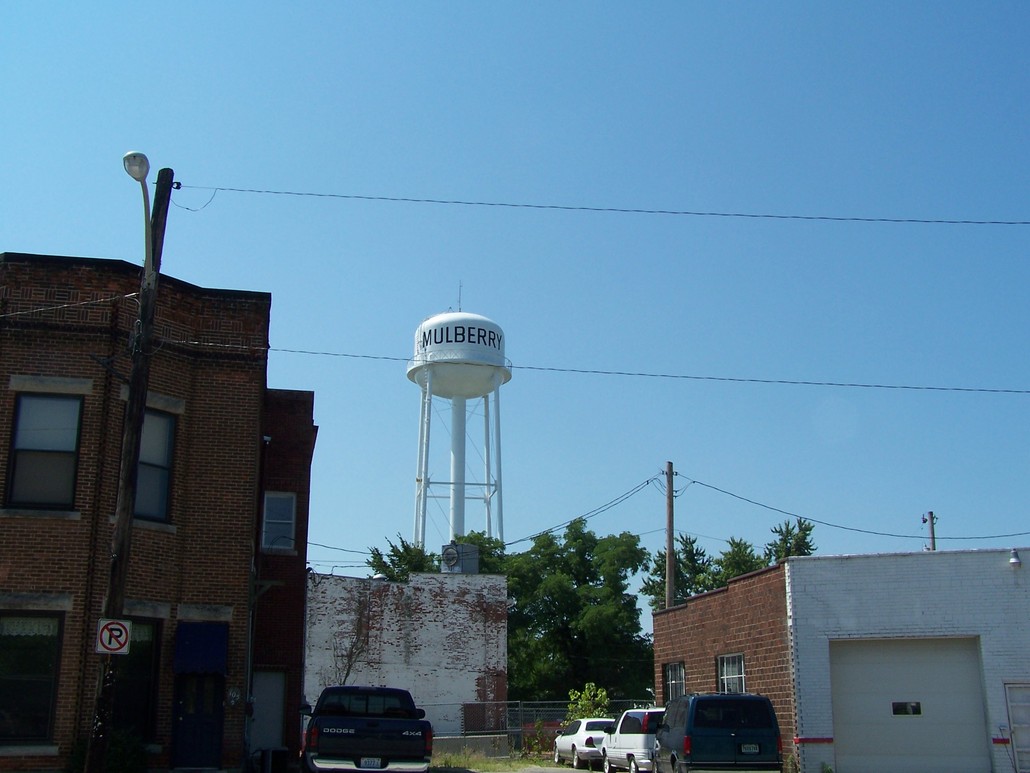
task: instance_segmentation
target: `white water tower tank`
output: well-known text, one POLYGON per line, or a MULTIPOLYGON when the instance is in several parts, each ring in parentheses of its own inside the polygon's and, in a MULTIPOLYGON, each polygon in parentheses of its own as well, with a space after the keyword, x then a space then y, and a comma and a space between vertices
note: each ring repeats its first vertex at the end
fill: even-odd
POLYGON ((416 479, 415 544, 424 546, 426 505, 434 482, 429 479, 430 436, 433 396, 449 400, 451 405, 451 437, 450 480, 446 482, 450 500, 450 540, 465 534, 464 523, 465 502, 470 492, 483 498, 486 515, 486 534, 503 540, 503 525, 501 500, 499 387, 511 379, 510 365, 505 356, 505 338, 500 326, 484 316, 460 311, 439 314, 426 319, 416 328, 413 358, 408 362, 407 377, 422 388, 418 460, 416 479), (468 401, 482 398, 484 423, 483 480, 478 483, 466 483, 465 449, 468 401), (490 403, 493 402, 493 428, 490 421, 490 403))

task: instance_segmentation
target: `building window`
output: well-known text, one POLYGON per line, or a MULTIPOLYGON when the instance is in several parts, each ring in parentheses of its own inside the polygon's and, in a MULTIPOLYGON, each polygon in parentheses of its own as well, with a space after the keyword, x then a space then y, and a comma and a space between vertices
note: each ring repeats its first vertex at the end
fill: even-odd
POLYGON ((158 521, 168 521, 171 478, 176 420, 172 414, 149 410, 145 413, 139 459, 137 485, 134 513, 136 517, 158 521))
POLYGON ((160 632, 158 621, 137 620, 133 619, 131 625, 130 647, 126 654, 117 656, 117 678, 114 683, 112 724, 116 728, 127 731, 144 741, 154 741, 155 735, 156 700, 160 632))
POLYGON ((718 690, 722 693, 745 693, 744 654, 718 656, 718 690))
POLYGON ((14 429, 8 504, 13 506, 63 508, 73 508, 74 502, 82 400, 79 396, 20 394, 17 400, 14 429))
POLYGON ((684 666, 682 662, 665 664, 664 669, 664 698, 666 703, 685 694, 685 677, 684 666))
POLYGON ((295 522, 296 494, 287 492, 265 492, 262 540, 261 545, 264 550, 293 550, 295 546, 295 522))
POLYGON ((20 744, 46 742, 52 739, 56 697, 61 631, 61 616, 19 611, 0 611, 0 744, 20 744))

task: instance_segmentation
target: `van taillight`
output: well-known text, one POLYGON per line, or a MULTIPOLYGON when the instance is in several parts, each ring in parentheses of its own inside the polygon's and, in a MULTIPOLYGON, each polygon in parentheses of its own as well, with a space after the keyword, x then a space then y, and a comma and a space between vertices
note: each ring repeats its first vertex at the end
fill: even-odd
POLYGON ((783 750, 783 743, 782 736, 777 736, 778 748, 778 753, 782 758, 783 750))
POLYGON ((692 753, 692 739, 690 735, 685 735, 683 741, 683 755, 689 757, 692 753))

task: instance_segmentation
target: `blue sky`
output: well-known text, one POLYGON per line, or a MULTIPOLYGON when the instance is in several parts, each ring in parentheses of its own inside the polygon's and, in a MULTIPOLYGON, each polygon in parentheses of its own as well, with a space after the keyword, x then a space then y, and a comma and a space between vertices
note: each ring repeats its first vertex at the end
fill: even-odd
MULTIPOLYGON (((920 515, 935 511, 939 550, 1030 545, 1030 409, 1028 225, 882 222, 893 220, 1029 221, 1030 7, 1024 3, 397 2, 96 4, 10 2, 0 6, 0 71, 3 87, 0 250, 142 260, 141 195, 120 165, 125 151, 140 150, 179 179, 168 221, 163 271, 196 285, 272 292, 270 387, 314 390, 319 436, 313 473, 310 561, 318 571, 364 575, 364 551, 413 534, 419 392, 404 376, 414 331, 423 318, 459 305, 502 325, 514 376, 501 392, 505 537, 511 543, 602 507, 675 463, 677 525, 717 555, 732 535, 762 546, 786 512, 815 519, 820 554, 921 550, 928 538, 920 515), (440 204, 425 200, 552 205, 568 209, 440 204), (944 389, 895 389, 762 382, 825 382, 944 389)), ((588 521, 598 535, 634 531, 651 551, 664 545, 665 493, 654 484, 588 521)), ((428 515, 426 545, 435 550, 448 539, 446 502, 428 515)), ((479 512, 469 503, 466 528, 481 528, 479 512)))

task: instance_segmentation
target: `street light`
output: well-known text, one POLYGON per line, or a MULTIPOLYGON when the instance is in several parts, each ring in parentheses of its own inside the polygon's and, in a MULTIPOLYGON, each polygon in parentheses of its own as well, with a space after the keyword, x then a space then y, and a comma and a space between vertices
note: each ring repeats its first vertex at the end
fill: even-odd
MULTIPOLYGON (((146 155, 131 151, 123 157, 123 165, 127 173, 141 185, 144 201, 145 231, 145 251, 144 274, 138 296, 139 317, 129 334, 131 361, 122 437, 117 494, 110 552, 110 569, 108 586, 100 618, 115 619, 123 617, 131 547, 132 523, 137 486, 137 476, 149 378, 150 355, 156 305, 156 293, 167 216, 174 175, 173 170, 166 168, 159 170, 152 214, 146 179, 150 166, 146 155)), ((96 697, 94 719, 86 760, 86 773, 99 773, 104 770, 109 738, 115 672, 111 658, 120 656, 107 655, 100 666, 101 676, 96 697)))
POLYGON ((127 174, 141 184, 144 206, 145 232, 145 254, 143 283, 145 287, 153 288, 156 282, 156 274, 153 267, 153 258, 152 229, 149 194, 147 183, 147 178, 150 168, 150 164, 146 155, 136 150, 125 154, 123 158, 123 165, 127 174))

